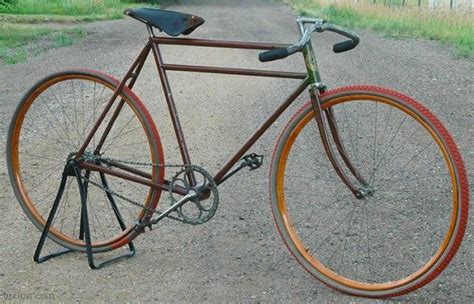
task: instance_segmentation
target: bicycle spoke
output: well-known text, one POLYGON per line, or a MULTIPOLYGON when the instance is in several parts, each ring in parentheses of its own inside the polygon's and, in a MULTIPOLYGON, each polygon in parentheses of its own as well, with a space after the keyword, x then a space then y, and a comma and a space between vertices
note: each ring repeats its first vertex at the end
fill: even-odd
POLYGON ((357 92, 353 98, 333 97, 338 101, 330 106, 336 121, 340 140, 352 165, 369 184, 364 186, 350 173, 350 168, 344 162, 334 139, 330 142, 343 170, 363 195, 357 200, 337 176, 321 147, 310 107, 285 128, 276 151, 281 159, 272 164, 273 175, 278 191, 272 193, 274 214, 283 237, 296 258, 312 273, 343 285, 348 283, 333 278, 345 278, 363 285, 351 286, 355 291, 362 286, 368 289, 376 283, 391 288, 427 265, 432 264, 449 230, 453 206, 453 194, 451 176, 442 162, 445 158, 424 121, 419 120, 418 114, 412 114, 375 95, 366 100, 357 92), (284 164, 284 177, 281 176, 282 164, 284 164), (319 149, 312 148, 317 142, 319 149))
MULTIPOLYGON (((67 161, 73 157, 88 135, 115 90, 112 82, 103 80, 103 75, 82 75, 90 72, 79 71, 72 74, 60 74, 53 80, 47 79, 31 94, 28 106, 19 125, 20 131, 15 140, 18 164, 12 167, 17 168, 20 179, 17 184, 20 201, 29 216, 38 226, 43 225, 50 210, 54 195, 58 193, 57 185, 67 161)), ((82 170, 86 191, 89 226, 93 238, 92 247, 99 247, 103 250, 111 250, 113 244, 124 239, 144 214, 147 207, 156 196, 150 195, 150 189, 146 186, 138 187, 117 177, 110 177, 110 185, 118 195, 126 199, 116 199, 117 208, 121 213, 121 217, 125 230, 121 227, 104 189, 93 186, 86 180, 88 175, 91 181, 101 184, 97 173, 86 173, 82 170), (144 207, 131 204, 130 201, 139 201, 144 207)), ((111 134, 105 143, 107 154, 118 159, 122 157, 149 163, 154 159, 161 163, 158 151, 153 150, 158 146, 157 139, 149 134, 153 126, 137 107, 139 100, 129 99, 121 93, 117 98, 123 101, 122 109, 112 127, 111 134), (140 155, 136 155, 135 151, 139 151, 140 155)), ((78 187, 74 186, 75 177, 70 175, 65 185, 52 224, 54 239, 64 246, 76 250, 83 250, 85 245, 81 235, 83 229, 81 221, 82 216, 81 200, 78 187)), ((110 117, 106 115, 85 151, 86 157, 95 150, 98 133, 104 130, 110 117)), ((155 166, 140 169, 156 179, 155 166)), ((80 161, 90 161, 85 157, 80 161)))

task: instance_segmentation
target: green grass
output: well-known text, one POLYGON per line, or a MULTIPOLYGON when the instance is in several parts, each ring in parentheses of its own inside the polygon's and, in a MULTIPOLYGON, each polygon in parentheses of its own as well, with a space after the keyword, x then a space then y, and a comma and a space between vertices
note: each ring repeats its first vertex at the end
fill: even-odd
POLYGON ((0 60, 6 64, 13 64, 26 61, 27 57, 25 46, 28 42, 33 42, 37 41, 38 37, 41 37, 51 32, 51 30, 44 28, 38 28, 27 25, 14 25, 2 22, 0 25, 0 60))
POLYGON ((14 64, 24 62, 27 60, 27 53, 25 49, 24 48, 20 48, 15 51, 16 52, 8 53, 8 50, 0 48, 0 57, 5 64, 14 64))
POLYGON ((398 7, 382 5, 375 5, 371 2, 365 2, 353 3, 349 0, 340 0, 335 4, 330 4, 315 0, 286 0, 298 14, 320 17, 327 19, 331 23, 350 28, 361 29, 368 29, 383 33, 392 37, 422 38, 439 41, 450 46, 454 46, 459 56, 464 57, 474 57, 474 15, 472 10, 430 10, 416 7, 398 7))
POLYGON ((26 61, 29 55, 35 55, 46 49, 57 47, 71 46, 77 40, 85 36, 86 32, 81 28, 53 29, 45 27, 39 27, 34 25, 22 24, 14 24, 2 22, 0 25, 0 61, 6 64, 14 64, 26 61))
POLYGON ((55 37, 55 42, 58 47, 64 47, 69 46, 73 44, 73 38, 69 35, 66 33, 58 33, 55 37))
POLYGON ((100 20, 123 19, 123 9, 131 7, 157 5, 157 0, 142 1, 126 0, 0 0, 0 63, 13 64, 26 61, 29 56, 37 54, 49 48, 70 46, 77 40, 87 34, 80 27, 72 29, 61 29, 53 28, 38 24, 57 23, 80 23, 100 20))
POLYGON ((77 16, 86 16, 84 15, 94 16, 99 15, 115 17, 119 12, 121 14, 124 9, 131 6, 142 6, 147 4, 156 4, 158 1, 141 1, 145 3, 135 3, 138 1, 114 0, 18 0, 17 5, 0 5, 0 14, 9 14, 50 15, 77 16))
POLYGON ((82 15, 76 15, 72 16, 66 15, 35 14, 31 15, 27 14, 0 14, 0 22, 19 23, 37 24, 38 23, 66 23, 64 24, 90 22, 104 20, 109 20, 120 19, 124 17, 123 12, 118 12, 114 13, 104 14, 82 15))
POLYGON ((61 30, 53 33, 54 45, 54 47, 64 47, 72 45, 75 41, 86 36, 86 35, 85 31, 81 28, 71 28, 73 29, 61 30))

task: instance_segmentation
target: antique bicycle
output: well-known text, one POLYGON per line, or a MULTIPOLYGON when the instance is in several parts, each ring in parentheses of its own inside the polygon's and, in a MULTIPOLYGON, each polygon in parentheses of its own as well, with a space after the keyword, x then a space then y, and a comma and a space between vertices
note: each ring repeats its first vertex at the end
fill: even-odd
POLYGON ((121 81, 103 73, 84 69, 63 71, 44 78, 27 92, 15 112, 8 135, 7 160, 11 183, 21 206, 28 217, 42 232, 34 257, 35 261, 41 262, 71 251, 86 252, 90 268, 98 268, 112 261, 135 255, 133 239, 165 218, 195 225, 205 223, 214 216, 219 202, 218 186, 243 168, 258 169, 263 161, 263 156, 246 152, 289 106, 307 89, 311 98, 291 118, 276 141, 270 168, 270 194, 272 211, 278 230, 291 253, 308 272, 327 285, 343 292, 366 297, 390 297, 410 292, 430 282, 448 265, 459 247, 466 229, 469 203, 468 181, 461 156, 452 137, 442 124, 425 106, 405 95, 389 89, 370 86, 351 86, 328 90, 321 79, 312 45, 312 34, 332 31, 350 39, 333 45, 334 52, 343 52, 355 48, 360 41, 357 35, 320 19, 297 17, 297 23, 301 36, 295 45, 269 43, 162 37, 155 36, 155 27, 171 36, 188 35, 205 21, 200 17, 171 11, 143 8, 124 11, 128 15, 146 24, 149 36, 146 45, 121 81), (167 76, 168 71, 196 72, 301 79, 301 83, 295 89, 215 175, 192 163, 167 76), (302 54, 307 69, 305 73, 174 64, 164 63, 160 49, 162 45, 263 50, 259 57, 262 62, 281 59, 296 53, 302 54), (165 164, 160 137, 150 114, 132 90, 150 52, 154 57, 182 160, 180 164, 165 164), (98 265, 94 260, 94 255, 127 246, 129 252, 98 265), (65 250, 40 257, 46 237, 63 246, 65 250), (175 171, 171 178, 165 178, 165 169, 175 171), (163 195, 167 197, 158 208, 158 202, 163 195))

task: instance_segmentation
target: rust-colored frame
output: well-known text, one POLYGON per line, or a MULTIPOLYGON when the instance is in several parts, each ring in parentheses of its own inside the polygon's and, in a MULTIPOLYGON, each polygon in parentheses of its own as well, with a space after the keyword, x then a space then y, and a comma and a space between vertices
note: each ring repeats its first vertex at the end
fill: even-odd
MULTIPOLYGON (((285 44, 279 44, 255 42, 228 41, 216 40, 158 37, 151 36, 149 40, 121 82, 96 122, 76 156, 82 168, 89 170, 98 171, 162 190, 169 190, 169 180, 162 183, 151 182, 151 175, 147 173, 123 164, 115 163, 110 163, 111 166, 121 169, 120 171, 80 160, 95 133, 112 107, 119 93, 127 83, 129 88, 133 87, 151 50, 153 54, 174 129, 183 162, 186 165, 191 164, 190 158, 183 132, 180 123, 167 75, 167 71, 177 71, 210 73, 296 79, 302 80, 295 90, 254 133, 217 173, 214 178, 217 185, 223 182, 225 176, 250 148, 309 85, 310 81, 307 73, 248 69, 228 68, 205 66, 171 64, 163 63, 159 45, 175 45, 256 50, 267 50, 289 46, 285 44)), ((94 153, 99 152, 123 106, 125 101, 121 100, 104 131, 94 153)), ((176 193, 186 194, 185 189, 173 188, 176 193)))

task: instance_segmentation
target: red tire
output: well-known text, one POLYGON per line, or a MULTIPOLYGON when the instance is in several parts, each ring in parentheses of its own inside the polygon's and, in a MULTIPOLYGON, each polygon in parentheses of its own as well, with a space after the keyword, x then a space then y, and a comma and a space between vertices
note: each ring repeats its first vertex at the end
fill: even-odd
MULTIPOLYGON (((273 214, 278 229, 286 245, 295 258, 308 272, 328 286, 352 295, 380 298, 402 295, 422 287, 437 277, 453 258, 461 243, 467 224, 469 204, 468 182, 462 158, 452 137, 440 121, 424 106, 409 97, 388 89, 368 86, 353 86, 331 90, 321 96, 322 109, 333 109, 344 147, 353 165, 363 176, 365 183, 358 182, 348 170, 344 171, 365 194, 363 199, 356 199, 335 173, 322 147, 311 104, 307 103, 291 118, 276 142, 270 173, 270 191, 273 214)), ((339 162, 344 168, 344 163, 339 156, 339 162)), ((333 150, 338 152, 333 141, 333 150)))

